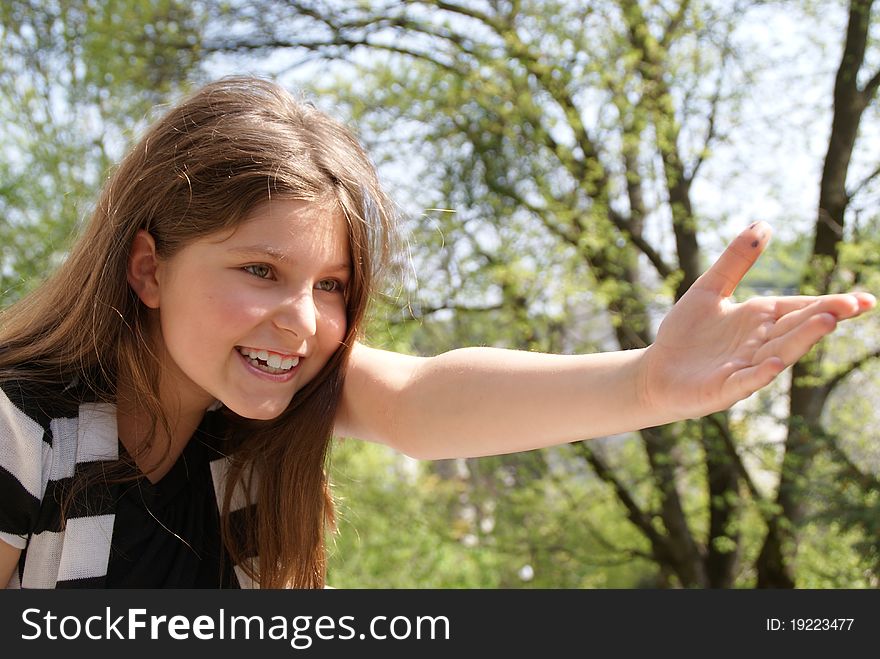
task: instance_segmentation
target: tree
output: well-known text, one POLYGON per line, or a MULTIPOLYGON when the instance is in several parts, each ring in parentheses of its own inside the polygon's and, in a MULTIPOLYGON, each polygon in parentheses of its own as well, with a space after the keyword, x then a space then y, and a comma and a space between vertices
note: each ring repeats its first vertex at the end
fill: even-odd
MULTIPOLYGON (((813 245, 800 287, 805 294, 825 293, 844 289, 866 273, 865 247, 858 230, 848 232, 848 208, 855 195, 880 173, 877 168, 863 180, 853 185, 850 168, 864 112, 875 99, 880 82, 880 70, 872 71, 866 60, 873 5, 873 0, 851 0, 843 51, 834 84, 832 125, 823 167, 813 245), (847 263, 841 263, 841 251, 848 245, 862 255, 847 263)), ((821 418, 829 397, 837 386, 852 373, 880 355, 876 349, 845 364, 829 366, 827 357, 820 350, 793 366, 788 427, 776 502, 781 512, 769 518, 769 528, 757 564, 759 586, 795 586, 791 562, 786 558, 796 541, 797 528, 805 516, 807 482, 811 461, 826 442, 838 456, 846 457, 836 438, 826 435, 821 418)), ((869 491, 880 492, 880 481, 850 463, 847 470, 869 491)))
MULTIPOLYGON (((735 115, 756 68, 737 48, 738 25, 768 3, 611 0, 590 3, 509 1, 453 2, 447 0, 357 3, 265 0, 243 6, 232 3, 206 42, 207 51, 251 55, 289 49, 291 67, 306 61, 351 61, 358 75, 336 74, 327 86, 346 102, 378 158, 391 161, 401 153, 416 153, 420 159, 405 165, 413 193, 430 210, 413 219, 411 255, 420 279, 404 314, 397 303, 377 324, 380 336, 393 346, 432 352, 465 342, 558 351, 640 347, 651 343, 658 315, 686 290, 706 265, 706 246, 721 220, 696 208, 694 192, 708 160, 736 140, 735 115)), ((765 588, 795 586, 798 539, 810 506, 807 488, 818 453, 827 449, 839 467, 847 453, 823 427, 831 394, 878 355, 849 337, 851 352, 843 361, 830 341, 793 369, 783 447, 780 467, 748 463, 761 431, 756 413, 734 418, 728 413, 640 432, 638 455, 616 442, 579 443, 554 451, 493 459, 521 487, 546 483, 558 465, 572 484, 588 470, 602 482, 637 535, 626 539, 632 555, 646 556, 655 566, 655 584, 719 588, 754 583, 765 588), (771 493, 758 478, 775 469, 780 483, 771 493)), ((860 125, 875 96, 879 77, 864 74, 872 1, 853 0, 834 95, 834 115, 811 250, 797 285, 806 292, 839 290, 872 277, 865 227, 846 222, 853 199, 873 188, 877 170, 852 185, 847 167, 857 146, 860 125)), ((876 479, 850 461, 845 465, 861 501, 876 488, 876 479)), ((507 490, 495 476, 495 493, 507 490)))
POLYGON ((149 110, 180 88, 198 61, 201 17, 190 4, 171 0, 113 0, 109 2, 11 0, 0 5, 0 143, 3 153, 0 172, 0 306, 10 303, 64 255, 72 231, 87 213, 110 166, 120 155, 149 110))

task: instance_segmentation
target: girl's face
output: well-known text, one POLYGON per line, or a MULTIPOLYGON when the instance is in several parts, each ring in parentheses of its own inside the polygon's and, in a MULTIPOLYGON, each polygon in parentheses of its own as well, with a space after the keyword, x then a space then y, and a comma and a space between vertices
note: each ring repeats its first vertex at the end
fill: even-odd
POLYGON ((156 274, 160 336, 163 349, 163 395, 179 395, 182 409, 204 408, 217 399, 243 418, 272 419, 284 411, 294 394, 318 374, 345 338, 346 326, 345 290, 351 273, 347 227, 341 212, 298 200, 272 200, 257 207, 234 231, 198 239, 177 252, 173 257, 158 262, 156 274))

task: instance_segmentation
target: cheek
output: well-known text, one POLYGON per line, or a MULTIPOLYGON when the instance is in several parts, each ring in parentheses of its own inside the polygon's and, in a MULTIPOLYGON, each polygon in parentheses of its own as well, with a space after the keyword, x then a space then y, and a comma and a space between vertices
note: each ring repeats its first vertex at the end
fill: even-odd
POLYGON ((322 347, 330 351, 334 351, 344 339, 347 330, 346 311, 344 303, 329 305, 321 311, 321 341, 322 347))
POLYGON ((192 295, 179 298, 161 308, 160 313, 163 334, 172 352, 186 351, 190 355, 201 355, 207 350, 212 350, 241 338, 240 333, 253 326, 265 312, 259 299, 253 295, 248 295, 231 288, 223 292, 193 289, 192 295))
POLYGON ((206 317, 210 317, 216 322, 231 329, 238 329, 251 326, 268 316, 271 308, 271 300, 264 300, 258 292, 238 291, 231 291, 222 295, 218 295, 213 299, 209 298, 205 300, 205 304, 209 307, 206 311, 206 317))

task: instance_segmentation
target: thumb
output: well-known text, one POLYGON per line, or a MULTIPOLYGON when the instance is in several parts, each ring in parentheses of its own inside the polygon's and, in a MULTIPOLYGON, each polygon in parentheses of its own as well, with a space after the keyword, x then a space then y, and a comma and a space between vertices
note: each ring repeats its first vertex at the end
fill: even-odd
POLYGON ((752 224, 740 233, 729 245, 713 265, 697 279, 693 287, 710 291, 724 297, 730 296, 748 271, 754 264, 769 242, 772 232, 769 225, 765 222, 760 221, 752 224))

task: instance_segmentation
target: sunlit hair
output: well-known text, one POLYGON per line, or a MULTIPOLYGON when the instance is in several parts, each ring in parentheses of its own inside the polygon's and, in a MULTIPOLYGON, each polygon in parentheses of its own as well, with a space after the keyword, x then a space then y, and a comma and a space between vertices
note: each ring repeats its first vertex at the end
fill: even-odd
POLYGON ((323 587, 325 576, 324 532, 333 515, 325 471, 327 452, 343 381, 344 365, 363 319, 372 287, 388 254, 394 210, 380 186, 373 165, 351 132, 343 125, 268 80, 237 76, 208 84, 176 106, 152 126, 124 158, 104 188, 95 211, 65 262, 35 291, 0 315, 0 378, 25 377, 52 380, 77 377, 103 400, 116 402, 118 377, 123 374, 131 384, 131 394, 150 417, 153 429, 170 426, 158 398, 159 364, 149 347, 148 310, 130 288, 125 277, 129 252, 135 233, 144 228, 154 237, 160 257, 168 258, 193 240, 235 227, 255 206, 272 198, 307 200, 343 214, 347 221, 352 273, 346 294, 347 326, 345 340, 322 371, 297 394, 285 413, 270 421, 247 421, 229 413, 231 460, 221 518, 222 537, 233 558, 265 587, 323 587), (240 528, 229 526, 230 497, 237 486, 250 490, 257 504, 240 528), (244 559, 258 554, 259 564, 244 559))

